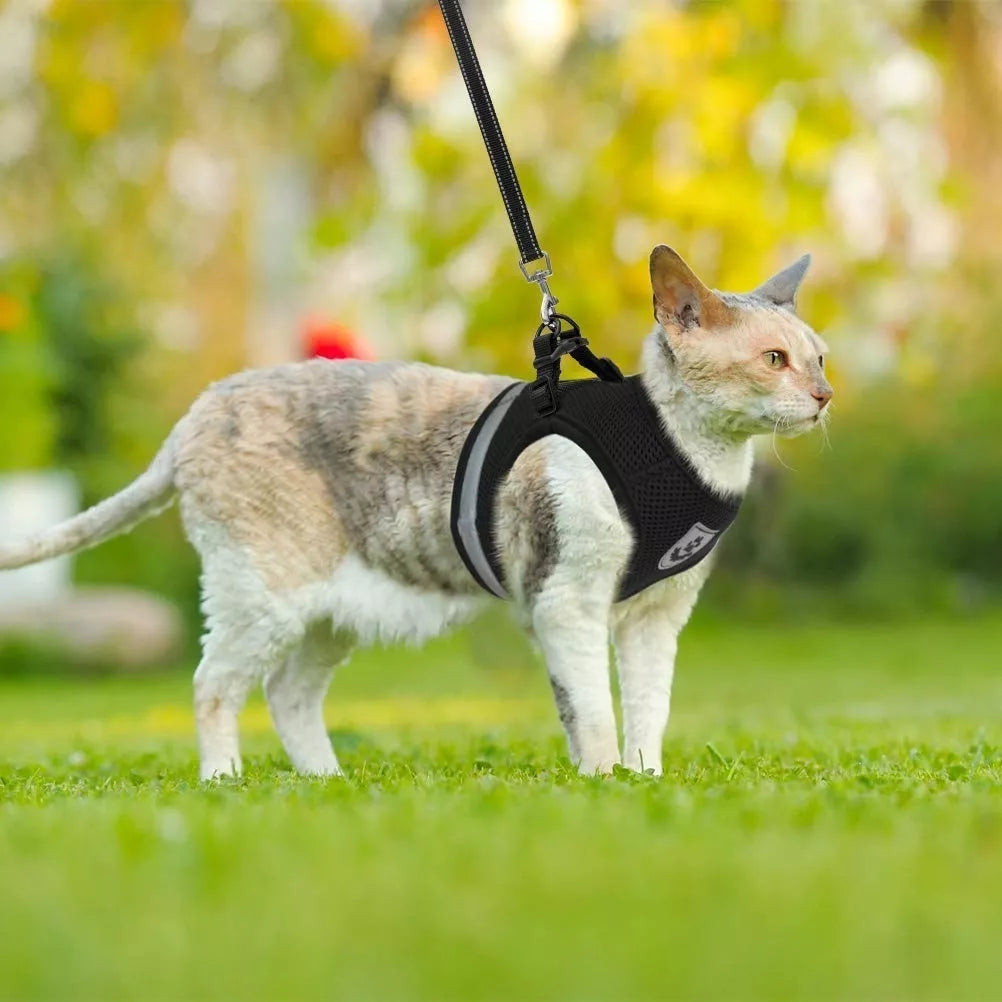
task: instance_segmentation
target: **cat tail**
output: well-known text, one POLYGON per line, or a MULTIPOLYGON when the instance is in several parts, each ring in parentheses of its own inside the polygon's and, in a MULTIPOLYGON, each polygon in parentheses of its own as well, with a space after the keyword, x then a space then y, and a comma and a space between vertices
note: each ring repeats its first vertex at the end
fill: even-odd
POLYGON ((45 531, 21 541, 0 544, 0 570, 13 569, 93 546, 112 536, 127 531, 146 518, 166 508, 174 498, 174 442, 171 434, 161 448, 146 471, 121 491, 71 518, 45 531))

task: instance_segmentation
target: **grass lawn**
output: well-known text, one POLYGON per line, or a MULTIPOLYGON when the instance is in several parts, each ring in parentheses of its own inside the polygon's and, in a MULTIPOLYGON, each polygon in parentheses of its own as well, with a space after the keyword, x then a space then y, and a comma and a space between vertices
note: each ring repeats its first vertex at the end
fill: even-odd
POLYGON ((240 781, 198 785, 187 677, 0 681, 0 997, 7 999, 349 998, 510 999, 943 999, 999 997, 1002 984, 1002 618, 892 626, 717 627, 700 621, 683 638, 664 778, 580 779, 569 770, 542 668, 506 667, 502 649, 478 667, 465 634, 423 649, 362 653, 335 681, 327 713, 348 778, 325 783, 294 778, 258 701, 244 715, 247 774, 240 781))

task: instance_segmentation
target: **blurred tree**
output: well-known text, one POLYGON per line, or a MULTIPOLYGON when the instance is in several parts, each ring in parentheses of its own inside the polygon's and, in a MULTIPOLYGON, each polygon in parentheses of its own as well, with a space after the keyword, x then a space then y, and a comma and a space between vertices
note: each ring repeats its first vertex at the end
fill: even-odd
MULTIPOLYGON (((89 453, 88 496, 113 488, 150 457, 166 430, 206 382, 255 359, 257 315, 278 296, 288 308, 327 316, 359 332, 381 353, 524 374, 536 296, 522 285, 503 213, 436 5, 418 0, 293 0, 264 4, 233 0, 9 1, 0 11, 0 257, 9 259, 0 299, 0 400, 19 431, 0 447, 3 463, 26 467, 89 453), (276 176, 285 171, 300 185, 304 218, 268 246, 276 176), (275 289, 262 290, 262 250, 281 262, 275 289), (90 292, 113 277, 120 298, 97 305, 90 292), (147 331, 145 351, 132 357, 135 329, 147 331)), ((727 4, 615 3, 610 0, 469 0, 468 15, 541 238, 556 264, 555 291, 599 348, 630 366, 651 320, 645 258, 655 242, 671 242, 713 285, 745 289, 806 248, 816 257, 801 306, 833 343, 838 461, 828 454, 816 464, 848 477, 846 455, 878 475, 893 456, 851 436, 894 432, 915 443, 925 431, 922 408, 881 405, 915 394, 938 414, 956 394, 985 379, 999 356, 986 332, 997 303, 1000 45, 998 5, 894 0, 848 5, 739 0, 727 4)), ((832 536, 831 550, 853 555, 845 580, 861 580, 876 558, 870 544, 851 539, 836 504, 825 502, 808 516, 787 511, 796 529, 784 557, 749 548, 756 572, 808 577, 835 559, 819 550, 818 532, 832 536)), ((158 581, 170 579, 133 543, 115 549, 158 581)), ((777 475, 773 509, 808 502, 777 475)), ((159 556, 172 554, 177 532, 165 534, 159 556)), ((965 490, 988 488, 965 473, 965 490)), ((960 532, 962 504, 947 519, 960 532)), ((105 573, 87 556, 84 573, 105 573)))
POLYGON ((142 336, 119 316, 121 306, 113 290, 83 270, 79 262, 64 257, 41 269, 35 293, 33 312, 46 341, 52 376, 49 397, 57 421, 57 431, 53 459, 59 464, 68 464, 107 451, 113 444, 107 406, 117 384, 125 375, 127 363, 142 344, 142 336))

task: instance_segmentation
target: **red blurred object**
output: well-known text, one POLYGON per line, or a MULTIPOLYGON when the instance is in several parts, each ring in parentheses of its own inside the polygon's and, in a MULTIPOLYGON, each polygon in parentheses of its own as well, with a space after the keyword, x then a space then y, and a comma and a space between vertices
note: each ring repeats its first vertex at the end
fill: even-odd
POLYGON ((367 360, 374 360, 375 356, 371 348, 363 338, 342 324, 316 316, 312 316, 305 319, 302 326, 302 340, 305 357, 317 357, 336 360, 353 358, 367 360))

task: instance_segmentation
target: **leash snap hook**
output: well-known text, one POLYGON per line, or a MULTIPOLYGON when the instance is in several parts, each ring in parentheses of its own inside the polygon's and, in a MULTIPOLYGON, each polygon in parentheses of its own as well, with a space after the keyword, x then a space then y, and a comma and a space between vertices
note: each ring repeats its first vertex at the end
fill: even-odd
POLYGON ((527 262, 519 261, 519 267, 527 282, 538 284, 542 297, 540 314, 543 324, 549 326, 555 314, 555 308, 559 301, 549 288, 547 280, 553 273, 549 256, 547 252, 541 251, 541 257, 534 260, 543 262, 542 266, 530 271, 527 266, 527 262))
POLYGON ((538 283, 542 296, 540 315, 544 323, 548 323, 552 321, 555 314, 555 308, 559 301, 552 293, 545 278, 540 278, 538 283))

